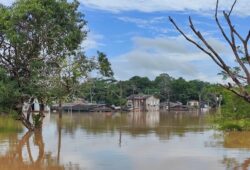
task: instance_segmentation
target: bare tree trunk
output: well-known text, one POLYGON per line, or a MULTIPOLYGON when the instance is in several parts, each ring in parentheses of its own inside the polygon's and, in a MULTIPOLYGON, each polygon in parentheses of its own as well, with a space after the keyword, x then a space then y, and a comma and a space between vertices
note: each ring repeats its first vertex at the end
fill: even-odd
POLYGON ((60 98, 59 102, 59 106, 58 110, 59 114, 59 118, 62 118, 62 110, 63 112, 62 104, 62 100, 60 98))
POLYGON ((58 126, 57 124, 58 128, 58 144, 57 159, 57 164, 61 163, 60 162, 60 158, 61 148, 61 138, 62 124, 62 119, 60 116, 58 120, 58 126))
POLYGON ((20 119, 23 125, 30 131, 34 131, 35 128, 33 124, 31 124, 29 120, 30 120, 30 116, 32 113, 31 109, 31 105, 30 104, 27 112, 27 116, 26 118, 24 114, 21 109, 19 112, 20 112, 19 116, 20 114, 20 119))

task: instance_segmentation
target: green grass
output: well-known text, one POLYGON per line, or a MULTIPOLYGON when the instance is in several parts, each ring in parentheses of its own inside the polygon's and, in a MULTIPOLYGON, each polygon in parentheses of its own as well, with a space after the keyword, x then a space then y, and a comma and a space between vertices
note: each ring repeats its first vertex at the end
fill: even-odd
POLYGON ((0 131, 1 133, 6 132, 6 133, 9 132, 21 132, 23 129, 23 127, 21 123, 17 120, 16 120, 10 116, 0 116, 0 131))
POLYGON ((248 119, 235 119, 229 118, 229 119, 221 117, 215 117, 214 122, 217 128, 221 130, 228 131, 250 131, 250 121, 249 117, 248 119))

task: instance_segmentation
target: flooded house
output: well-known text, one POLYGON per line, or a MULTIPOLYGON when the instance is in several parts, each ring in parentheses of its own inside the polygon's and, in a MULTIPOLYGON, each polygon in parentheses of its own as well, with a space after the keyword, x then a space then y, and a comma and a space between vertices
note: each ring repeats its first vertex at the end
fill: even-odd
POLYGON ((184 105, 180 102, 176 101, 178 102, 164 102, 160 103, 160 110, 165 111, 188 111, 189 109, 189 107, 185 105, 184 105))
POLYGON ((187 106, 195 108, 198 108, 199 106, 199 101, 195 100, 191 100, 187 102, 187 106))
POLYGON ((130 108, 131 111, 146 111, 144 112, 151 111, 159 111, 160 107, 160 100, 154 96, 152 95, 143 95, 139 94, 141 95, 132 95, 127 98, 127 107, 130 108))

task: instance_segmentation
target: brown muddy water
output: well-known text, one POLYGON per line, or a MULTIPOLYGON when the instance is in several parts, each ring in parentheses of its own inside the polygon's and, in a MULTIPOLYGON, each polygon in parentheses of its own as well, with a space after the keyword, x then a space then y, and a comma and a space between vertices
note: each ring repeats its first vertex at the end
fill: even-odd
POLYGON ((67 169, 72 170, 152 170, 202 170, 237 169, 250 169, 250 132, 222 132, 214 130, 208 122, 207 115, 194 113, 128 113, 130 114, 110 113, 77 113, 71 114, 65 113, 61 119, 55 114, 46 117, 42 131, 34 133, 30 133, 25 130, 19 122, 14 121, 10 118, 0 117, 0 170, 38 170, 42 169, 55 170, 67 169))

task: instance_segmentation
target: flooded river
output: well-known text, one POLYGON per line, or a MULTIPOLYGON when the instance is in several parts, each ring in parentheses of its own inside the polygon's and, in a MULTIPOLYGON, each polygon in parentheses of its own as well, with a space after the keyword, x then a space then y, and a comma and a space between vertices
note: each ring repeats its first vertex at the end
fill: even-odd
POLYGON ((176 170, 206 170, 229 169, 250 169, 250 132, 222 132, 212 129, 207 119, 208 116, 195 113, 134 113, 124 114, 116 113, 112 114, 108 113, 77 113, 71 114, 65 113, 61 119, 55 114, 46 117, 42 131, 34 133, 30 133, 25 130, 19 122, 14 121, 10 118, 0 117, 0 170, 14 170, 45 169, 58 170, 63 169, 76 170, 80 169, 87 170, 176 170))

